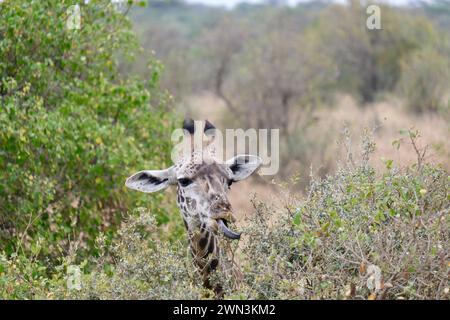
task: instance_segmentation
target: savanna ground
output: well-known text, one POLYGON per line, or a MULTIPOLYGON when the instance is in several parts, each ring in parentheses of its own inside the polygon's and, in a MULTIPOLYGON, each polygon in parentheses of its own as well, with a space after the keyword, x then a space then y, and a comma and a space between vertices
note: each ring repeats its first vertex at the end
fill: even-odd
POLYGON ((367 31, 365 5, 353 0, 343 5, 314 2, 288 7, 273 4, 241 5, 231 10, 173 1, 150 1, 146 7, 122 5, 119 9, 106 0, 81 4, 82 22, 80 30, 67 29, 67 10, 74 1, 4 1, 0 3, 0 270, 0 297, 6 299, 210 299, 214 294, 202 287, 188 252, 185 232, 175 204, 175 191, 146 195, 126 190, 123 183, 131 173, 144 169, 158 169, 170 166, 170 135, 185 116, 212 121, 219 128, 280 128, 280 173, 271 177, 257 176, 232 186, 229 195, 244 237, 238 242, 221 241, 226 253, 224 264, 213 276, 225 286, 225 299, 449 299, 450 243, 450 120, 449 116, 450 72, 450 3, 444 0, 406 7, 381 6, 383 30, 367 31))

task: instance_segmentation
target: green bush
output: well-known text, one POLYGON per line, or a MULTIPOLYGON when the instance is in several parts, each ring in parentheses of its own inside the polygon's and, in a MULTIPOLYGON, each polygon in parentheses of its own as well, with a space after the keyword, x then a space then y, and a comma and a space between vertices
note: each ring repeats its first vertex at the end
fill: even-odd
POLYGON ((23 1, 0 3, 0 142, 0 247, 6 254, 39 252, 39 259, 46 257, 54 258, 67 251, 70 242, 77 242, 81 251, 91 250, 96 237, 101 230, 110 237, 122 214, 127 208, 145 204, 152 208, 160 223, 167 223, 169 213, 162 204, 163 196, 155 196, 150 199, 137 193, 125 192, 124 181, 130 173, 144 168, 165 166, 168 162, 170 153, 170 135, 173 125, 169 96, 158 88, 158 79, 161 67, 157 61, 150 61, 148 72, 149 81, 120 77, 120 63, 125 56, 132 57, 137 47, 128 19, 108 1, 93 1, 81 6, 82 22, 80 30, 66 29, 66 10, 75 1, 23 1))
POLYGON ((386 162, 386 172, 378 174, 369 166, 367 157, 361 164, 344 166, 335 174, 322 179, 312 179, 306 199, 290 203, 274 222, 272 209, 263 203, 255 205, 256 213, 248 231, 249 240, 243 249, 244 273, 244 288, 241 293, 246 298, 273 299, 449 299, 448 288, 450 233, 450 175, 441 168, 421 163, 402 170, 395 168, 390 160, 386 162))
POLYGON ((97 269, 90 273, 83 276, 81 289, 68 291, 68 296, 72 298, 95 299, 199 299, 208 294, 202 287, 187 249, 186 243, 161 241, 157 236, 157 227, 154 215, 142 208, 137 210, 137 214, 132 215, 118 232, 119 238, 110 246, 106 245, 103 237, 99 237, 97 243, 102 253, 98 261, 97 269))
POLYGON ((21 254, 19 255, 14 253, 8 256, 0 253, 0 299, 51 299, 64 297, 67 291, 66 287, 67 279, 64 265, 59 266, 51 270, 38 260, 36 255, 25 256, 21 254))

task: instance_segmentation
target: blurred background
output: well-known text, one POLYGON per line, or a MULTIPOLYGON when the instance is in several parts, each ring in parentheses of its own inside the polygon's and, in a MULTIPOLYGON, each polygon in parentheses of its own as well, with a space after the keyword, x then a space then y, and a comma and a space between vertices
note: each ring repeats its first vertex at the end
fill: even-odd
POLYGON ((202 0, 176 1, 149 1, 148 6, 135 8, 130 12, 134 27, 143 49, 135 64, 125 70, 133 75, 141 73, 147 60, 154 55, 164 66, 160 85, 172 94, 177 111, 182 115, 200 119, 208 119, 220 128, 280 128, 280 170, 278 175, 265 180, 253 179, 231 196, 235 202, 249 205, 249 193, 242 190, 256 191, 261 195, 269 197, 273 194, 273 184, 266 183, 272 178, 283 180, 295 176, 295 184, 289 187, 300 191, 308 184, 310 173, 322 176, 335 170, 337 163, 348 151, 341 145, 349 138, 357 145, 364 130, 371 132, 377 148, 371 164, 376 168, 384 168, 386 159, 401 167, 409 164, 417 158, 412 147, 401 145, 404 130, 420 130, 423 143, 428 145, 427 159, 450 167, 449 121, 450 73, 450 0, 412 1, 395 0, 380 2, 381 30, 369 30, 366 26, 368 1, 288 1, 284 0, 224 1, 202 0))

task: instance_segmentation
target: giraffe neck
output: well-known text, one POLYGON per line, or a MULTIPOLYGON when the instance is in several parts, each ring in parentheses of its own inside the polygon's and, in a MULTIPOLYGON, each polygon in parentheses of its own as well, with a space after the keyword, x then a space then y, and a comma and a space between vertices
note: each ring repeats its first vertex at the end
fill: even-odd
POLYGON ((179 191, 177 199, 178 204, 188 235, 189 245, 190 251, 198 271, 201 275, 204 288, 211 289, 215 292, 217 298, 221 298, 223 292, 221 284, 211 285, 210 280, 210 276, 213 271, 216 270, 219 264, 219 258, 220 252, 217 235, 213 233, 214 228, 211 228, 203 218, 201 214, 195 211, 196 200, 192 198, 187 197, 179 191))

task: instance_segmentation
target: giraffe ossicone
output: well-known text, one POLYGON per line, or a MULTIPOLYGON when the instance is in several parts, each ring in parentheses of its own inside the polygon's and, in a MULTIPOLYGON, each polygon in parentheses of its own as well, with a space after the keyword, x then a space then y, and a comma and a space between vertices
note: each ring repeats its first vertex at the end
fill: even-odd
MULTIPOLYGON (((128 178, 125 184, 129 188, 143 192, 150 193, 163 190, 170 186, 177 186, 177 201, 189 238, 191 253, 203 277, 204 285, 210 288, 209 279, 210 272, 218 267, 220 250, 217 236, 219 232, 229 239, 236 240, 240 238, 240 233, 232 230, 228 225, 236 220, 226 193, 232 184, 247 178, 259 168, 262 162, 261 158, 255 155, 237 155, 224 162, 220 159, 215 158, 214 134, 215 128, 210 122, 206 120, 200 133, 207 139, 203 139, 204 146, 198 151, 194 146, 194 135, 199 133, 193 120, 189 119, 183 122, 183 129, 185 133, 185 142, 189 151, 184 153, 175 164, 164 170, 145 170, 137 172, 128 178)), ((213 288, 219 295, 221 291, 220 285, 213 288)))

